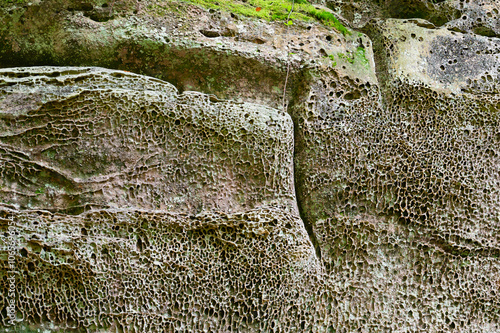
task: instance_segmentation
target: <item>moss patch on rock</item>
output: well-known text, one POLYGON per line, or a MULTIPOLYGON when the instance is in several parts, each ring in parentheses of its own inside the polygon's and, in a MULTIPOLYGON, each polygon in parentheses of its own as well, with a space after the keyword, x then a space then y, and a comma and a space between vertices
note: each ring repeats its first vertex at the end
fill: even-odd
POLYGON ((294 2, 287 0, 278 0, 274 1, 262 0, 252 0, 244 2, 227 0, 223 0, 216 2, 208 0, 185 0, 184 2, 200 5, 206 8, 222 10, 248 17, 255 17, 271 21, 280 20, 284 20, 286 24, 293 24, 293 20, 298 20, 307 22, 317 20, 323 24, 334 28, 345 35, 351 33, 332 13, 324 9, 318 8, 312 5, 306 0, 298 0, 294 2))

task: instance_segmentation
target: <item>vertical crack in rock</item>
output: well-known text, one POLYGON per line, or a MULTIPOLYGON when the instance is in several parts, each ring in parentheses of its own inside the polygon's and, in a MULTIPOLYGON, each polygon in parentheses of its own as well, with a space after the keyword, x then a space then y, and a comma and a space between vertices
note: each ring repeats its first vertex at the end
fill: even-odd
POLYGON ((310 240, 315 250, 316 256, 320 263, 323 265, 321 251, 321 247, 314 231, 313 226, 307 218, 307 215, 304 210, 299 194, 299 175, 297 171, 297 157, 298 138, 300 131, 296 116, 294 116, 294 112, 289 112, 298 104, 303 91, 307 90, 309 80, 307 71, 299 71, 293 78, 290 85, 292 89, 291 97, 288 104, 288 112, 292 118, 293 128, 293 171, 294 193, 297 207, 297 211, 301 219, 308 234, 310 240))
POLYGON ((307 232, 309 236, 310 240, 314 247, 316 255, 320 262, 322 262, 321 259, 322 258, 320 245, 314 232, 312 225, 308 222, 303 213, 302 205, 298 197, 298 188, 297 183, 298 185, 297 175, 295 166, 296 154, 296 144, 297 126, 295 122, 293 122, 294 139, 293 166, 293 174, 294 184, 295 198, 297 206, 297 210, 307 232))

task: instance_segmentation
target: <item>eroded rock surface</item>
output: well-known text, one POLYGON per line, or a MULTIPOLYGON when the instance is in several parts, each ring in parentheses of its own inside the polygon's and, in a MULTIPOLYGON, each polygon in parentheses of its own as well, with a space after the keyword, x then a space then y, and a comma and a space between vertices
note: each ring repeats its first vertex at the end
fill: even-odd
POLYGON ((495 331, 499 329, 499 301, 500 237, 498 233, 500 202, 499 187, 498 40, 423 27, 420 20, 386 20, 373 25, 375 44, 384 53, 379 55, 378 65, 385 69, 380 84, 383 100, 377 104, 377 83, 357 81, 344 77, 318 80, 302 103, 295 104, 293 114, 298 120, 296 156, 297 192, 304 220, 312 227, 328 276, 351 285, 348 297, 362 305, 348 312, 354 316, 364 316, 369 326, 392 331, 400 327, 413 331, 495 331), (336 91, 354 91, 363 91, 354 99, 336 91))
POLYGON ((374 18, 391 19, 421 19, 427 21, 429 25, 433 25, 439 27, 443 26, 456 31, 467 32, 490 37, 498 37, 500 29, 499 13, 500 9, 500 5, 497 1, 491 0, 473 0, 469 1, 459 0, 367 0, 355 1, 333 0, 326 0, 326 4, 338 15, 345 18, 355 27, 361 28, 374 18))
MULTIPOLYGON (((15 225, 20 255, 15 261, 19 274, 16 278, 16 309, 22 323, 17 326, 40 323, 51 331, 102 331, 113 332, 117 330, 152 332, 189 331, 266 331, 278 327, 292 331, 304 318, 284 315, 294 306, 300 315, 308 312, 307 305, 296 304, 296 300, 306 293, 309 281, 318 274, 319 266, 300 219, 287 212, 273 208, 263 208, 234 214, 214 213, 202 213, 195 216, 161 211, 119 210, 95 210, 75 216, 56 214, 38 210, 15 211, 2 207, 0 211, 2 227, 15 225)), ((3 325, 7 325, 8 317, 2 315, 3 325)), ((3 289, 9 285, 3 281, 3 289)), ((4 297, 2 307, 7 303, 4 297)), ((4 260, 3 275, 6 269, 4 260)))
POLYGON ((3 87, 1 99, 2 189, 1 197, 4 202, 12 201, 21 207, 57 210, 79 210, 88 206, 163 209, 195 213, 205 209, 215 209, 225 211, 248 209, 271 202, 292 208, 295 204, 293 185, 293 125, 288 115, 275 109, 248 103, 236 103, 195 92, 186 92, 180 96, 171 84, 125 72, 82 68, 46 68, 0 70, 3 87))
MULTIPOLYGON (((16 312, 24 323, 50 322, 64 329, 161 331, 184 330, 268 330, 275 320, 286 326, 298 325, 296 317, 285 324, 279 314, 295 303, 294 293, 304 294, 304 279, 312 279, 322 271, 296 207, 293 184, 293 152, 292 121, 286 113, 259 105, 218 100, 213 96, 192 92, 179 94, 170 83, 129 73, 95 68, 40 67, 0 70, 0 123, 1 197, 2 244, 11 246, 8 232, 16 232, 16 312)), ((2 275, 7 277, 8 265, 4 257, 2 275)), ((3 325, 7 324, 8 317, 2 312, 3 325)), ((2 308, 6 307, 7 298, 2 298, 2 308)), ((6 278, 2 287, 9 289, 6 278)))
MULTIPOLYGON (((16 285, 20 325, 57 331, 128 331, 415 332, 495 332, 500 330, 499 164, 499 80, 498 3, 488 1, 315 1, 318 12, 328 6, 345 26, 325 26, 316 20, 295 20, 291 26, 176 1, 90 1, 86 3, 69 0, 0 4, 0 66, 67 65, 102 66, 150 75, 172 83, 121 71, 92 68, 56 67, 4 69, 0 73, 1 220, 4 246, 16 239, 15 262, 20 273, 16 285)), ((3 308, 8 300, 8 250, 2 252, 3 308)), ((3 325, 7 325, 7 312, 2 312, 3 325)), ((251 6, 252 1, 235 5, 251 6)))

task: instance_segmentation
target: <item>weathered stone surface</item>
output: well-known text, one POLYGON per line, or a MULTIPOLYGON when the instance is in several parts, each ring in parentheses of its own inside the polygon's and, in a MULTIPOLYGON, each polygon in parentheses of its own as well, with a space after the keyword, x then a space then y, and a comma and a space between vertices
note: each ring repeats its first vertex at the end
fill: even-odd
POLYGON ((290 26, 283 25, 283 21, 269 22, 221 11, 208 10, 180 1, 167 1, 160 4, 155 1, 142 2, 137 10, 135 1, 115 1, 110 13, 111 4, 103 9, 101 1, 89 1, 87 7, 82 7, 80 1, 66 0, 62 3, 51 0, 44 0, 43 3, 31 2, 21 6, 0 4, 0 17, 5 24, 0 26, 0 67, 35 66, 45 65, 56 66, 96 66, 124 70, 155 77, 173 83, 180 91, 193 90, 213 94, 220 98, 251 102, 282 109, 286 81, 285 107, 293 97, 293 87, 299 85, 303 71, 309 68, 331 66, 332 60, 328 57, 336 58, 339 53, 352 57, 361 46, 366 50, 366 59, 371 59, 369 41, 362 33, 349 31, 345 36, 333 28, 325 26, 312 19, 306 22, 297 20, 290 26), (93 17, 104 10, 110 15, 109 20, 97 20, 93 17))
POLYGON ((399 116, 403 129, 402 133, 408 146, 405 160, 409 161, 407 171, 406 192, 412 197, 423 190, 417 190, 418 182, 409 178, 427 179, 426 194, 419 198, 405 199, 406 218, 428 224, 450 237, 450 242, 468 242, 471 247, 498 249, 500 237, 496 231, 499 225, 500 202, 498 173, 499 169, 498 131, 500 48, 499 39, 451 32, 444 29, 425 29, 413 24, 390 20, 381 26, 383 37, 390 45, 388 54, 388 77, 387 88, 391 98, 387 100, 387 109, 399 116), (410 211, 419 208, 419 213, 410 211))
MULTIPOLYGON (((218 100, 213 96, 192 92, 178 93, 170 83, 129 73, 95 68, 40 67, 0 70, 0 159, 1 163, 0 212, 2 227, 1 243, 15 247, 15 266, 16 308, 23 323, 59 324, 61 329, 146 331, 199 330, 267 330, 278 319, 285 328, 300 324, 295 317, 284 322, 280 314, 295 303, 294 293, 306 294, 304 281, 321 273, 321 268, 296 209, 293 185, 293 143, 291 119, 286 113, 259 105, 218 100)), ((4 249, 2 253, 3 290, 9 290, 7 256, 12 254, 4 249)), ((2 321, 5 326, 9 318, 2 312, 2 321)), ((1 307, 6 308, 7 297, 3 297, 1 307)))
POLYGON ((416 19, 421 19, 426 20, 428 25, 442 26, 455 31, 467 32, 490 37, 498 37, 500 33, 500 5, 497 1, 491 0, 474 0, 470 1, 458 0, 363 0, 359 1, 327 0, 326 3, 335 13, 349 21, 352 26, 358 28, 363 27, 366 23, 375 18, 416 19))
MULTIPOLYGON (((297 193, 304 219, 311 227, 328 275, 341 284, 351 284, 348 298, 356 299, 360 307, 348 312, 355 317, 365 316, 367 326, 393 331, 400 327, 413 331, 495 331, 499 329, 500 303, 498 297, 500 258, 499 214, 500 210, 499 176, 499 153, 498 40, 479 36, 464 35, 443 29, 427 29, 417 20, 390 20, 377 22, 371 29, 379 28, 379 35, 373 33, 379 53, 377 65, 384 69, 380 83, 383 100, 377 104, 377 82, 361 82, 337 75, 317 81, 302 104, 295 104, 293 114, 299 125, 296 134, 296 155, 297 193), (366 92, 353 99, 344 94, 355 89, 366 92), (330 100, 317 96, 332 96, 330 100)), ((355 326, 348 320, 350 331, 355 326)))
POLYGON ((460 16, 455 20, 449 22, 446 26, 451 29, 457 29, 461 31, 468 32, 489 37, 500 37, 500 3, 493 0, 467 1, 454 0, 449 3, 460 12, 460 16))
POLYGON ((214 209, 228 212, 253 208, 261 205, 274 203, 294 210, 295 204, 293 184, 293 126, 289 116, 281 111, 253 104, 219 100, 215 97, 193 92, 178 94, 175 87, 168 83, 130 73, 88 68, 39 68, 0 69, 0 81, 3 86, 0 99, 1 160, 2 172, 0 199, 5 203, 11 201, 23 209, 29 208, 78 211, 91 207, 106 207, 161 209, 193 213, 214 209))
MULTIPOLYGON (((116 69, 122 69, 159 78, 171 82, 181 91, 192 90, 214 93, 220 98, 231 98, 274 106, 280 105, 285 75, 282 68, 286 53, 282 50, 252 42, 258 37, 266 39, 275 28, 263 22, 233 18, 227 13, 211 13, 196 6, 178 2, 166 2, 158 5, 155 1, 141 4, 135 1, 114 1, 103 8, 103 1, 90 1, 83 7, 80 1, 50 1, 31 2, 22 6, 0 4, 1 21, 0 32, 0 67, 52 65, 59 66, 98 66, 116 69), (202 31, 210 31, 219 26, 221 31, 227 29, 239 29, 237 34, 224 38, 212 38, 203 35, 202 31), (103 11, 109 16, 107 20, 97 20, 94 16, 103 11), (238 38, 245 42, 234 43, 238 38)), ((280 28, 275 35, 282 40, 283 25, 275 26, 280 28)))
POLYGON ((427 87, 441 94, 445 95, 447 99, 476 98, 482 99, 486 104, 495 103, 496 97, 487 95, 500 93, 498 76, 500 68, 500 40, 476 35, 457 33, 443 28, 439 29, 427 29, 422 27, 420 21, 414 20, 405 21, 395 20, 388 20, 378 24, 378 30, 382 32, 385 54, 389 61, 387 72, 390 84, 397 80, 427 87))
POLYGON ((463 1, 456 0, 436 0, 367 0, 355 1, 333 0, 327 0, 327 5, 334 10, 337 14, 342 16, 347 20, 355 27, 362 27, 370 20, 376 18, 417 19, 422 19, 433 25, 441 26, 457 19, 461 17, 462 11, 459 9, 464 9, 463 1))
MULTIPOLYGON (((301 316, 308 312, 308 304, 296 304, 308 292, 307 287, 320 268, 300 219, 284 211, 273 208, 264 208, 233 214, 203 212, 195 216, 161 211, 121 210, 95 210, 75 216, 55 214, 39 210, 16 211, 1 207, 0 214, 3 229, 15 225, 20 255, 15 258, 19 273, 16 277, 17 313, 23 325, 38 323, 50 331, 124 331, 159 332, 182 331, 263 331, 278 328, 295 332, 304 318, 286 315, 294 307, 301 316)), ((6 258, 2 258, 2 277, 7 270, 6 258)), ((9 289, 8 283, 2 279, 2 289, 9 289)), ((2 324, 7 325, 8 318, 2 314, 2 324)), ((0 305, 5 308, 6 296, 0 305)), ((308 318, 307 325, 315 323, 308 318)))
MULTIPOLYGON (((211 10, 179 1, 41 1, 0 4, 0 66, 67 65, 102 66, 155 76, 172 84, 126 72, 91 68, 31 68, 2 71, 0 106, 1 204, 0 213, 4 246, 17 239, 15 261, 19 271, 17 290, 22 325, 35 324, 50 330, 127 331, 418 332, 500 332, 499 164, 498 79, 498 4, 493 1, 314 1, 317 11, 328 5, 344 25, 323 26, 320 19, 293 20, 292 25, 244 17, 242 8, 254 12, 259 1, 234 2, 239 12, 225 12, 210 2, 211 10), (367 36, 348 27, 359 27, 367 36), (9 238, 10 229, 19 233, 9 238)), ((8 250, 2 256, 3 309, 9 298, 8 250)))

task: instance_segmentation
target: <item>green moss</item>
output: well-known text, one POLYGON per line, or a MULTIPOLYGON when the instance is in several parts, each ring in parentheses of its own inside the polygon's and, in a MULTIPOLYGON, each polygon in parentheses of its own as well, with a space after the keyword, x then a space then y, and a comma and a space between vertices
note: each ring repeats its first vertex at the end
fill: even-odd
POLYGON ((334 55, 330 54, 329 56, 328 54, 328 58, 332 61, 332 66, 335 67, 337 65, 334 55))
POLYGON ((14 4, 22 4, 27 2, 27 0, 0 0, 0 7, 1 5, 14 4))
POLYGON ((292 13, 290 14, 292 7, 292 0, 249 0, 244 2, 229 0, 220 0, 216 2, 209 0, 181 0, 185 2, 202 6, 202 7, 221 10, 249 17, 255 17, 271 21, 280 20, 284 20, 286 23, 291 24, 289 20, 312 21, 317 20, 326 25, 334 28, 345 35, 352 33, 347 28, 343 26, 333 14, 325 10, 317 9, 306 0, 295 0, 292 13))
POLYGON ((344 26, 343 26, 333 14, 327 11, 323 10, 318 10, 312 6, 309 6, 313 8, 312 9, 309 13, 319 20, 325 25, 333 27, 344 35, 349 35, 352 33, 344 26))
POLYGON ((367 67, 369 67, 369 61, 366 57, 365 50, 363 47, 358 47, 355 54, 355 59, 364 66, 367 67))
POLYGON ((339 58, 344 60, 352 64, 354 63, 354 57, 351 57, 343 53, 339 53, 341 52, 337 53, 337 55, 339 58))
POLYGON ((159 51, 164 45, 163 43, 156 41, 155 41, 148 39, 144 39, 138 42, 138 44, 143 48, 149 51, 150 52, 159 51))
POLYGON ((365 50, 363 47, 358 47, 355 51, 348 55, 341 53, 337 53, 337 56, 345 61, 350 63, 351 64, 356 64, 354 63, 360 64, 368 69, 369 65, 369 61, 366 57, 365 50))

